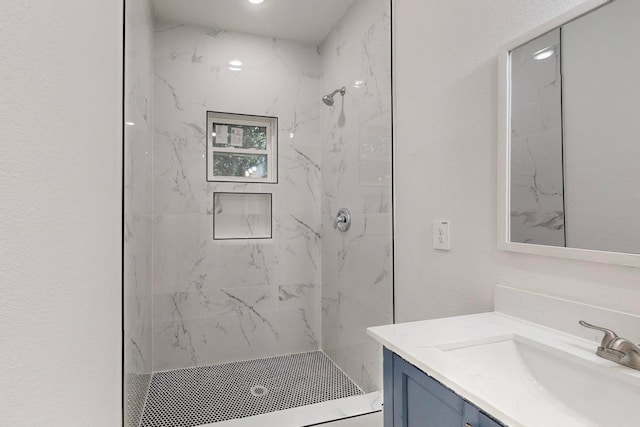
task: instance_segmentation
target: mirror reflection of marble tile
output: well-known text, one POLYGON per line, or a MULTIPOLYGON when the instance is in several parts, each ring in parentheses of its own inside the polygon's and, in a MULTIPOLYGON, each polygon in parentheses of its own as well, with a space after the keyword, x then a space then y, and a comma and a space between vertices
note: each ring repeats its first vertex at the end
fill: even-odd
POLYGON ((553 246, 565 246, 562 150, 563 152, 560 31, 556 29, 514 49, 511 53, 511 190, 510 198, 511 204, 510 238, 511 242, 539 244, 553 246))

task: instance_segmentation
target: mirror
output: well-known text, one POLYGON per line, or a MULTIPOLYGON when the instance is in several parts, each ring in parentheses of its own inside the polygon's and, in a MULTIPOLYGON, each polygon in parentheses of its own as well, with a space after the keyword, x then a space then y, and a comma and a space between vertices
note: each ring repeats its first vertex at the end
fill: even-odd
POLYGON ((640 170, 637 163, 640 158, 640 79, 640 51, 632 47, 640 35, 637 19, 640 14, 640 2, 633 0, 600 1, 589 2, 514 42, 503 50, 501 69, 501 128, 504 132, 500 163, 506 172, 499 191, 501 202, 500 240, 502 249, 616 263, 637 265, 640 252, 640 170))

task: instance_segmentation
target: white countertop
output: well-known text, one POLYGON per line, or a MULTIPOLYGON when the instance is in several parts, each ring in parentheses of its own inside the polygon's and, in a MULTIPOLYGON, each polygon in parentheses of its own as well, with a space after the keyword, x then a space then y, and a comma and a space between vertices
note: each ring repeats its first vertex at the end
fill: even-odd
MULTIPOLYGON (((492 373, 485 371, 485 364, 496 363, 495 354, 484 353, 485 361, 475 353, 448 351, 486 343, 509 343, 515 338, 524 342, 539 343, 561 354, 569 355, 597 372, 601 371, 606 384, 606 375, 613 374, 618 379, 622 378, 622 388, 629 387, 629 402, 620 407, 625 411, 634 406, 640 406, 636 392, 640 389, 640 373, 594 355, 598 343, 497 312, 477 314, 368 328, 368 334, 383 345, 464 398, 511 427, 588 427, 605 425, 596 418, 586 418, 580 413, 572 410, 571 404, 555 398, 552 390, 544 390, 536 385, 536 379, 529 376, 527 387, 522 387, 522 369, 505 356, 505 363, 492 373)), ((607 423, 611 425, 634 425, 640 414, 635 411, 625 414, 630 424, 607 423)), ((565 387, 588 388, 594 384, 587 381, 583 384, 569 384, 565 387)), ((597 399, 599 392, 606 394, 607 390, 593 390, 593 399, 597 399)), ((615 412, 615 408, 608 406, 606 412, 615 412)), ((497 351, 498 358, 502 357, 502 351, 497 351)), ((504 347, 506 353, 511 352, 510 348, 504 347)))

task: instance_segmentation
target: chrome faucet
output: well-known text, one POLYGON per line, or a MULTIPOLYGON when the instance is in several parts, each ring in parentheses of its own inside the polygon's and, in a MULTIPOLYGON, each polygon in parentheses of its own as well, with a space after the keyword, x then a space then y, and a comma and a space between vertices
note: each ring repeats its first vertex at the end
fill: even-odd
POLYGON ((625 338, 619 337, 616 333, 611 330, 593 325, 580 319, 579 324, 585 327, 603 332, 604 334, 601 344, 596 351, 597 355, 606 359, 640 371, 640 347, 625 338))

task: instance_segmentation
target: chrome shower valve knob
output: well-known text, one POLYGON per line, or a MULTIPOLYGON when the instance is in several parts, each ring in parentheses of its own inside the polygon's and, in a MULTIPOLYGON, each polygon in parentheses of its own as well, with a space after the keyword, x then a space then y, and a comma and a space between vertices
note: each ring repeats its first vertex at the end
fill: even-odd
POLYGON ((334 221, 334 228, 335 228, 342 232, 346 232, 350 228, 351 222, 351 216, 347 208, 340 208, 338 212, 334 221))

